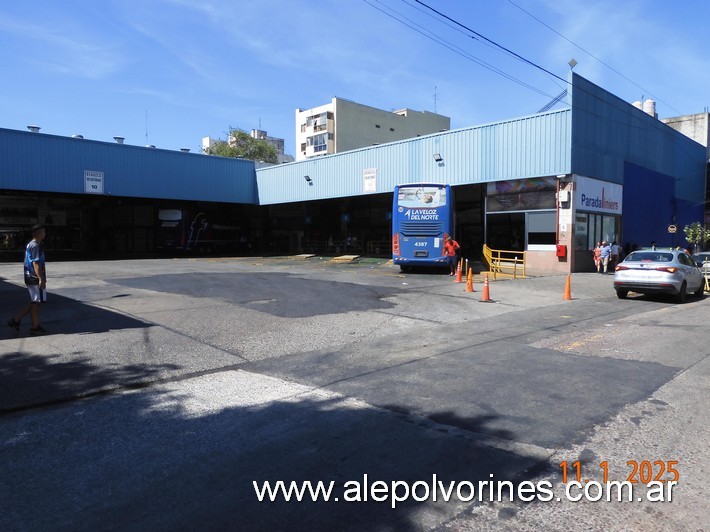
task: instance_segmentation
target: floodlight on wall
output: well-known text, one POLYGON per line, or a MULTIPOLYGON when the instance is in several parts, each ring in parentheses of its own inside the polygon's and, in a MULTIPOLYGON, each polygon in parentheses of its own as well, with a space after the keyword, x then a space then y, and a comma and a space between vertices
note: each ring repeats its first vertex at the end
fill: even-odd
POLYGON ((442 156, 438 153, 433 154, 433 155, 435 162, 442 162, 443 160, 442 156))
POLYGON ((305 175, 304 178, 306 182, 307 182, 309 186, 313 186, 313 180, 307 175, 305 175))
POLYGON ((117 144, 123 144, 125 139, 124 137, 120 136, 113 136, 114 139, 117 144))
POLYGON ((190 152, 190 148, 184 147, 179 149, 181 150, 180 151, 184 153, 188 153, 190 152))
POLYGON ((41 128, 40 126, 32 125, 28 125, 27 128, 30 131, 34 133, 38 133, 39 132, 41 128))

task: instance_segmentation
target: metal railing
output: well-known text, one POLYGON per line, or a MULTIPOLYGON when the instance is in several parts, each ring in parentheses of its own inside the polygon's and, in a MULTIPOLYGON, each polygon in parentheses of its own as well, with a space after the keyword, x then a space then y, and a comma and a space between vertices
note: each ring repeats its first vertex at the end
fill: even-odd
POLYGON ((516 279, 519 278, 525 278, 526 274, 526 251, 494 250, 483 244, 483 254, 485 259, 489 266, 489 269, 495 280, 498 275, 505 276, 511 276, 516 279))

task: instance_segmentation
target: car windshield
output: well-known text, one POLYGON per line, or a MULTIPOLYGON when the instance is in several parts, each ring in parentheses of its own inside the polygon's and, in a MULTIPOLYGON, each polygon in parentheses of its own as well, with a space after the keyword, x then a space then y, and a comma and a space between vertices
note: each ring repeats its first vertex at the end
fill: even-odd
POLYGON ((631 253, 625 260, 624 262, 669 262, 673 261, 673 254, 669 252, 645 251, 637 251, 631 253))

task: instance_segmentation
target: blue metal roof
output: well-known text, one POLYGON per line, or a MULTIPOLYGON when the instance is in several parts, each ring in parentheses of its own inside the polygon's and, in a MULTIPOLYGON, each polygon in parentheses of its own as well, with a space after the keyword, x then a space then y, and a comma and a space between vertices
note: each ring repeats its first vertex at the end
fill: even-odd
POLYGON ((84 194, 84 171, 103 172, 105 195, 241 203, 274 204, 392 192, 396 184, 418 182, 442 182, 458 185, 573 173, 602 180, 623 184, 625 163, 630 163, 675 179, 677 197, 693 202, 703 202, 705 186, 705 148, 617 97, 572 72, 569 108, 493 123, 434 134, 288 164, 257 169, 251 161, 11 130, 0 129, 0 189, 84 194), (441 155, 441 161, 434 160, 434 154, 441 155))
POLYGON ((2 189, 84 194, 84 171, 104 172, 104 194, 117 196, 211 201, 216 202, 257 203, 254 162, 250 161, 151 148, 4 129, 0 129, 0 185, 2 189))
POLYGON ((456 185, 570 173, 571 124, 569 110, 560 110, 511 120, 444 132, 362 149, 256 170, 260 205, 391 192, 396 184, 416 182, 443 182, 456 185), (368 191, 364 181, 365 171, 376 169, 376 190, 368 191), (434 161, 434 154, 441 155, 442 162, 434 161), (309 176, 313 184, 309 185, 304 176, 309 176))

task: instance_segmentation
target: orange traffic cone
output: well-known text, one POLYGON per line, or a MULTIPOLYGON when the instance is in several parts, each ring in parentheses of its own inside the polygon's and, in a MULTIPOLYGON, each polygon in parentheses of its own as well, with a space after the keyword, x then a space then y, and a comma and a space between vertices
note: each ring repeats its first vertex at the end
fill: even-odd
POLYGON ((571 291, 571 274, 568 274, 566 281, 563 298, 563 300, 572 300, 571 291))
POLYGON ((482 295, 481 302, 489 302, 491 301, 489 291, 489 283, 488 274, 485 274, 484 281, 483 291, 482 295))
POLYGON ((473 292, 475 291, 473 287, 473 273, 472 269, 468 268, 466 292, 473 292))
POLYGON ((462 265, 460 260, 459 262, 456 271, 456 276, 454 282, 459 283, 463 282, 462 281, 462 265))

